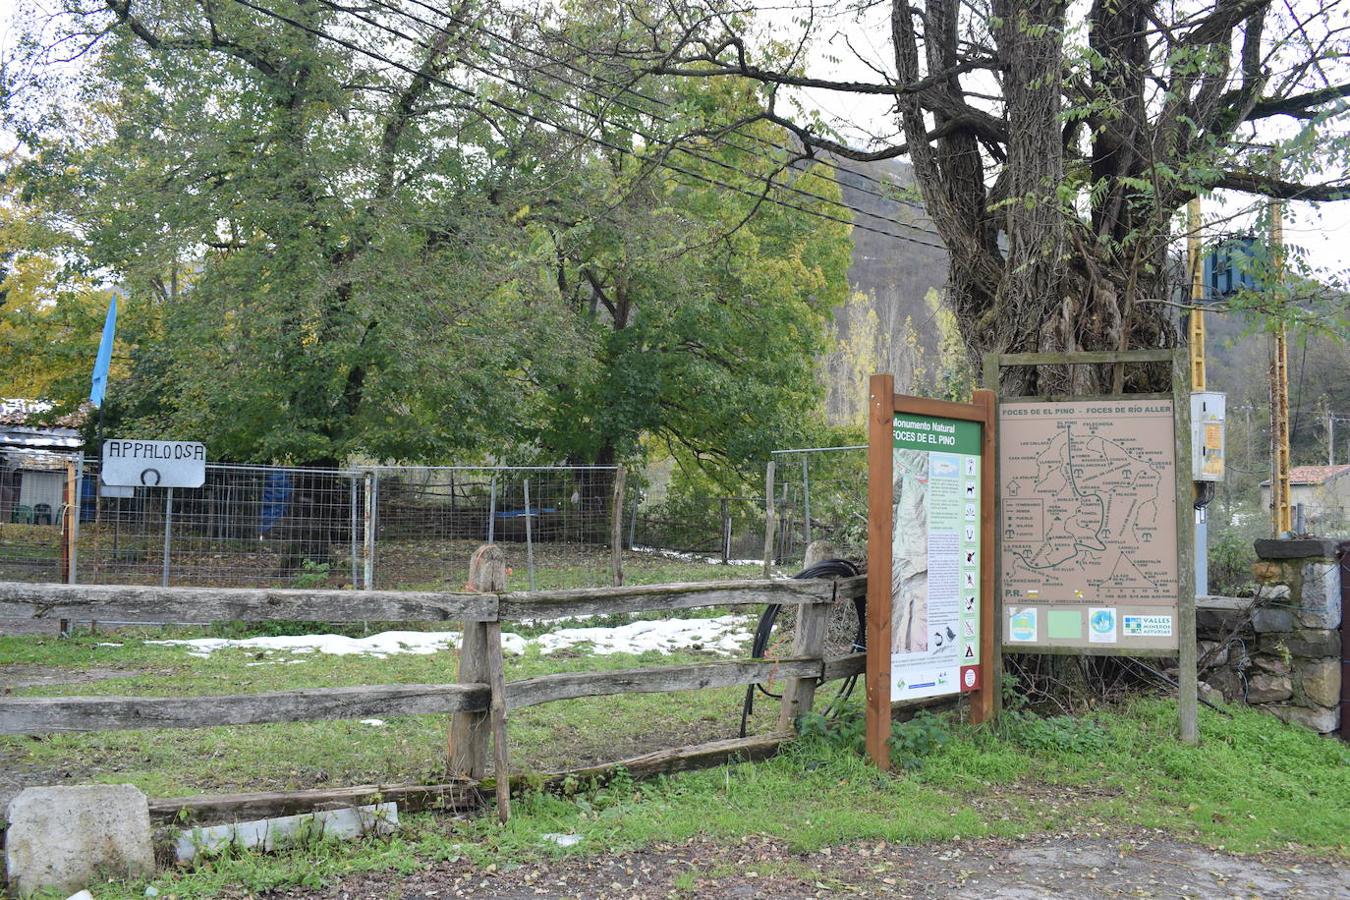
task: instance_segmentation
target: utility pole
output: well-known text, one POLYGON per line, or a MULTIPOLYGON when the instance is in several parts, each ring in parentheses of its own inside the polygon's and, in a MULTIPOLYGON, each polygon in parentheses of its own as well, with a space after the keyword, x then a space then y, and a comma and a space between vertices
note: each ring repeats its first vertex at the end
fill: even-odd
POLYGON ((1189 351, 1191 370, 1192 391, 1206 391, 1205 315, 1201 305, 1204 299, 1203 269, 1200 238, 1201 218, 1201 200, 1197 197, 1191 200, 1188 206, 1188 264, 1191 276, 1191 308, 1189 314, 1189 351))
POLYGON ((1327 466, 1335 466, 1335 456, 1334 452, 1335 444, 1335 436, 1334 432, 1335 416, 1329 411, 1327 415, 1327 432, 1328 440, 1327 442, 1328 456, 1327 466))
MULTIPOLYGON (((1200 233, 1202 217, 1201 200, 1197 195, 1188 205, 1188 229, 1187 250, 1191 281, 1189 321, 1189 355, 1192 393, 1206 391, 1205 316, 1202 306, 1205 297, 1200 233)), ((1202 499, 1203 486, 1198 482, 1193 484, 1194 516, 1194 556, 1195 588, 1198 595, 1208 595, 1208 563, 1207 510, 1202 499)))
MULTIPOLYGON (((1271 466, 1271 505, 1273 534, 1276 538, 1292 529, 1289 476, 1290 460, 1289 412, 1286 327, 1281 319, 1273 337, 1270 361, 1271 466)), ((1282 286, 1284 260, 1282 230, 1283 202, 1272 198, 1269 205, 1270 223, 1271 281, 1267 288, 1277 290, 1282 286)), ((1272 162, 1278 176, 1278 157, 1272 162)))

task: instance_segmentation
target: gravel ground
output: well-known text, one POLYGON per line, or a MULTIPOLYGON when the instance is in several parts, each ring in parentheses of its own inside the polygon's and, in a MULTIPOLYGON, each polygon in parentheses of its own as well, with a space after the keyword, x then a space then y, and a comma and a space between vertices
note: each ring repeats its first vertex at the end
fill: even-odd
POLYGON ((503 898, 680 898, 949 897, 953 898, 1136 897, 1159 898, 1236 897, 1350 898, 1350 864, 1283 854, 1240 857, 1178 841, 1160 832, 1135 831, 1105 836, 1059 835, 1018 841, 974 840, 917 847, 863 841, 809 853, 793 853, 780 841, 755 836, 734 844, 701 839, 629 853, 577 856, 517 866, 477 868, 465 862, 439 864, 407 877, 374 874, 351 877, 322 891, 285 891, 268 897, 318 897, 345 900, 396 898, 400 900, 441 900, 448 897, 503 898))

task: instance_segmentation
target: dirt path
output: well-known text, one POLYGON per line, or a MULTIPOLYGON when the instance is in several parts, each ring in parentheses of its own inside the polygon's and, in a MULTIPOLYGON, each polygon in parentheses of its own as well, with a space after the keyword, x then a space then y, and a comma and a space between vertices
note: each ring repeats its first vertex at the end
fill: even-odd
POLYGON ((869 841, 802 854, 790 852, 781 841, 753 837, 734 845, 701 839, 629 853, 583 857, 483 870, 462 862, 437 865, 410 876, 368 875, 351 878, 320 892, 280 892, 273 897, 324 897, 339 900, 397 897, 403 900, 441 900, 448 897, 507 898, 671 898, 948 897, 952 898, 1137 897, 1159 898, 1234 897, 1350 898, 1350 865, 1286 855, 1238 857, 1178 841, 1162 833, 1135 831, 1111 837, 1046 837, 1023 841, 980 840, 911 847, 869 841))

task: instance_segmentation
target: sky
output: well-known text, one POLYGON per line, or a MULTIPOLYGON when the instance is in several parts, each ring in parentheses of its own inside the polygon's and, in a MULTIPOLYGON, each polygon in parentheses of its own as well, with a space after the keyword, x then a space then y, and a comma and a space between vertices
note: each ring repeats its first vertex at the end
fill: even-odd
MULTIPOLYGON (((819 17, 814 21, 815 40, 806 65, 811 74, 840 79, 876 81, 877 76, 870 66, 891 70, 888 28, 883 18, 857 21, 850 15, 819 17)), ((1306 252, 1309 265, 1328 276, 1346 276, 1350 266, 1350 199, 1336 204, 1287 203, 1284 231, 1286 244, 1301 246, 1306 252)), ((816 110, 830 122, 852 123, 840 129, 849 140, 861 146, 870 134, 892 134, 896 129, 893 116, 888 115, 884 98, 815 90, 798 92, 797 98, 806 110, 816 110)), ((1254 199, 1229 192, 1219 192, 1205 201, 1205 221, 1228 217, 1254 199)), ((0 0, 0 54, 6 53, 15 39, 13 16, 18 0, 0 0)), ((781 0, 782 5, 772 14, 774 27, 792 29, 792 17, 801 15, 802 0, 781 0)), ((1250 227, 1250 217, 1222 224, 1229 231, 1250 227)), ((0 142, 6 152, 14 146, 14 138, 0 131, 0 142)), ((1215 234, 1213 227, 1207 227, 1207 237, 1215 234)))

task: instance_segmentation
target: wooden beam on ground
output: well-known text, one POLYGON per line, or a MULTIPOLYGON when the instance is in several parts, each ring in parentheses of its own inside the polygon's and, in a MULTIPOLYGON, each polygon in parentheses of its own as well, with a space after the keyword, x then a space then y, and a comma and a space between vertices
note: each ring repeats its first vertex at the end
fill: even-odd
POLYGON ((506 687, 507 709, 518 709, 560 700, 619 694, 670 692, 754 684, 775 678, 820 677, 823 663, 818 659, 786 659, 782 660, 747 660, 601 672, 562 673, 508 683, 506 687))
POLYGON ((223 621, 262 621, 285 620, 321 622, 382 621, 487 621, 497 617, 498 598, 490 594, 435 592, 197 588, 147 586, 43 584, 0 582, 0 618, 74 619, 125 622, 205 624, 223 621))
POLYGON ((431 785, 365 785, 334 789, 193 796, 149 800, 150 819, 157 824, 208 825, 302 814, 322 810, 364 805, 381 802, 397 802, 402 812, 432 809, 458 812, 471 810, 481 806, 482 799, 477 785, 465 781, 431 785))
POLYGON ((658 751, 626 759, 563 771, 548 773, 545 777, 545 785, 556 786, 573 779, 580 781, 590 779, 605 780, 620 768, 635 779, 711 767, 733 760, 760 761, 774 756, 780 747, 794 738, 792 734, 774 734, 722 740, 678 748, 658 751))
POLYGON ((33 734, 162 728, 185 728, 333 719, 352 719, 442 713, 489 708, 488 684, 453 684, 449 685, 391 685, 308 689, 235 695, 168 697, 47 697, 0 698, 0 734, 33 734))

